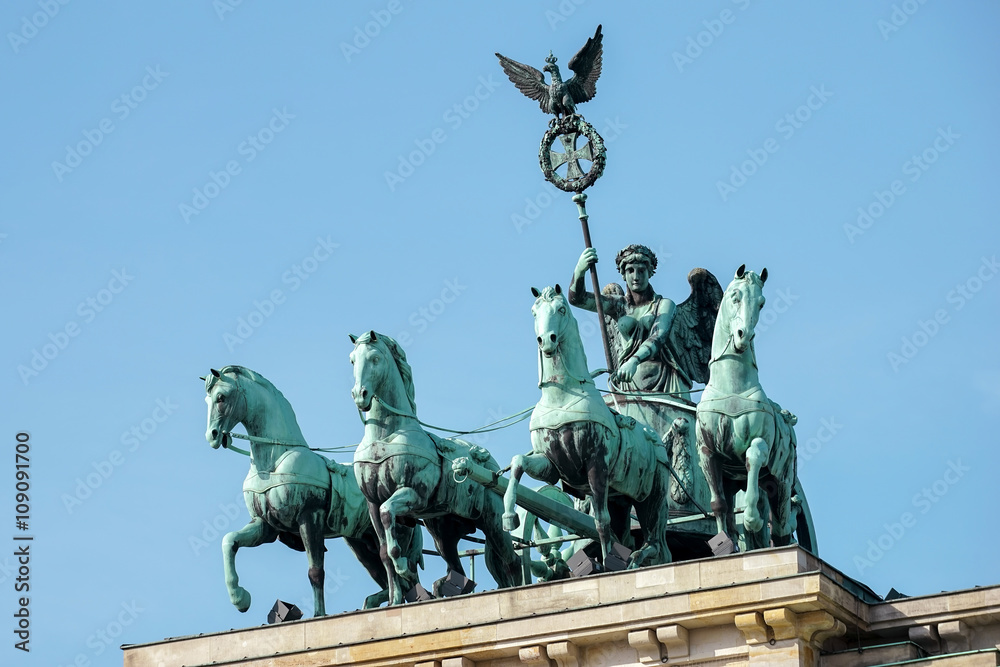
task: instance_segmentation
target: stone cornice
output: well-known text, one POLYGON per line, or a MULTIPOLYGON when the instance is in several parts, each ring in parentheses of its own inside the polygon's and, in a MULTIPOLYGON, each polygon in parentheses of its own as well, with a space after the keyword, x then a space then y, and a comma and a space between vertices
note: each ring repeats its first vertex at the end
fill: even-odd
MULTIPOLYGON (((530 664, 575 664, 579 648, 610 642, 626 643, 652 663, 672 645, 674 656, 687 651, 688 632, 703 628, 726 626, 743 631, 747 642, 733 648, 735 657, 746 653, 749 644, 789 638, 815 643, 857 624, 863 629, 891 627, 932 598, 911 598, 870 606, 857 598, 842 586, 842 575, 798 547, 794 546, 607 574, 384 609, 349 613, 297 622, 125 647, 125 667, 158 667, 235 664, 268 667, 337 664, 376 666, 442 662, 458 658, 475 661, 512 658, 530 664)), ((965 592, 962 603, 972 617, 978 609, 995 615, 1000 587, 965 592)), ((929 602, 925 611, 929 619, 943 603, 929 602)))

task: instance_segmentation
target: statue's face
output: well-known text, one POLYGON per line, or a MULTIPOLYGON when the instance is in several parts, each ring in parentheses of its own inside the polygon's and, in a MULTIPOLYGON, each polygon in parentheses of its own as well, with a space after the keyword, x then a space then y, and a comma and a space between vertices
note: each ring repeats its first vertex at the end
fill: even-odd
POLYGON ((635 293, 643 292, 648 288, 649 284, 650 273, 648 264, 644 262, 633 262, 626 265, 624 269, 623 276, 629 289, 635 293))

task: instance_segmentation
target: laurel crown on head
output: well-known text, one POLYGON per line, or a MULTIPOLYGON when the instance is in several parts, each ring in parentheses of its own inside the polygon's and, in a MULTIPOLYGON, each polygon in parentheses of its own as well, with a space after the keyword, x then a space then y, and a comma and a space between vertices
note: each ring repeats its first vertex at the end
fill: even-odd
POLYGON ((658 262, 654 252, 646 246, 639 244, 631 244, 620 251, 616 257, 616 266, 620 274, 624 275, 625 267, 629 264, 636 262, 642 262, 648 265, 650 278, 654 274, 657 267, 658 262))

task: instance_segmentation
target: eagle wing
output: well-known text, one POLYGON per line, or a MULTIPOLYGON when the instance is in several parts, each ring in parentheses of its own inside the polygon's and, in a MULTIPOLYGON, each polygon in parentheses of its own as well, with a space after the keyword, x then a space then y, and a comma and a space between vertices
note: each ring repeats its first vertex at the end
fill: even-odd
POLYGON ((708 365, 711 357, 712 341, 716 319, 723 295, 721 285, 712 273, 702 268, 694 268, 688 275, 688 281, 691 287, 691 295, 682 303, 677 306, 669 335, 670 343, 677 362, 683 372, 695 382, 706 383, 709 378, 708 365))
POLYGON ((598 25, 594 37, 588 39, 586 43, 576 55, 569 61, 568 66, 575 74, 566 84, 572 96, 574 103, 578 104, 588 101, 596 95, 596 83, 601 73, 603 48, 602 43, 602 26, 598 25))
POLYGON ((544 80, 544 76, 542 72, 528 65, 523 64, 508 58, 498 53, 494 53, 498 58, 503 69, 511 81, 523 94, 532 99, 539 101, 541 110, 546 113, 550 113, 550 96, 549 87, 544 80))

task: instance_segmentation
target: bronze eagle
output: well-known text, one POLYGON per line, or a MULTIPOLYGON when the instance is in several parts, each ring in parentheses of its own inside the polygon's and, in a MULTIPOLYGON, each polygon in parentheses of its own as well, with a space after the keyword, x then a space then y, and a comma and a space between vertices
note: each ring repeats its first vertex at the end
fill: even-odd
POLYGON ((542 70, 550 73, 551 81, 547 86, 542 72, 532 67, 510 59, 496 52, 496 54, 504 71, 519 90, 529 98, 539 101, 541 110, 562 117, 576 114, 576 105, 588 101, 596 95, 596 82, 600 75, 602 63, 602 26, 598 25, 595 33, 569 62, 568 66, 576 75, 564 82, 554 56, 550 53, 542 70))

